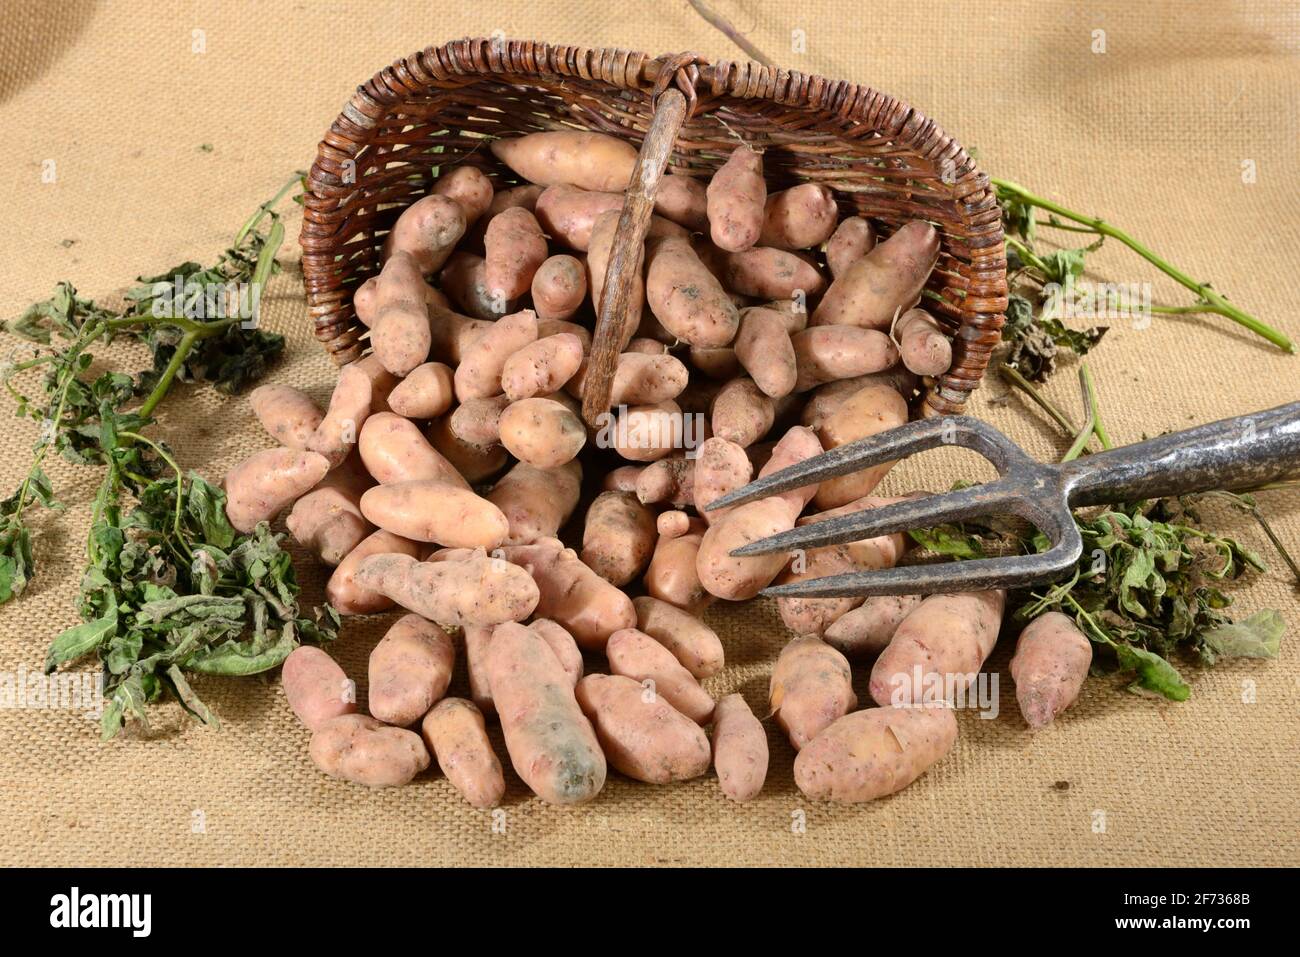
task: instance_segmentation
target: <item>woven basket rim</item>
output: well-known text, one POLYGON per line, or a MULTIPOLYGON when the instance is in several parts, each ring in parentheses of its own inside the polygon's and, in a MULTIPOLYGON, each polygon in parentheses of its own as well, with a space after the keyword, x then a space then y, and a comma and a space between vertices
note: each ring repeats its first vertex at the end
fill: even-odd
MULTIPOLYGON (((436 91, 484 82, 527 87, 530 79, 556 81, 570 78, 652 97, 655 87, 684 75, 701 97, 770 102, 856 124, 908 151, 913 158, 943 167, 952 208, 964 231, 960 245, 941 227, 944 242, 969 254, 969 260, 960 260, 964 287, 960 305, 944 300, 938 306, 953 329, 954 367, 934 382, 925 399, 927 413, 959 413, 982 376, 1000 334, 1007 302, 1006 258, 1000 211, 988 177, 960 145, 927 116, 901 100, 865 85, 744 61, 710 61, 691 53, 651 55, 621 48, 556 45, 538 41, 475 37, 430 46, 393 62, 359 86, 322 139, 308 176, 300 244, 303 250, 303 275, 317 336, 340 364, 360 357, 360 328, 334 268, 338 237, 347 220, 339 211, 360 184, 348 181, 347 169, 372 143, 375 132, 391 116, 392 108, 436 91)), ((621 132, 644 134, 644 130, 629 128, 621 132)))

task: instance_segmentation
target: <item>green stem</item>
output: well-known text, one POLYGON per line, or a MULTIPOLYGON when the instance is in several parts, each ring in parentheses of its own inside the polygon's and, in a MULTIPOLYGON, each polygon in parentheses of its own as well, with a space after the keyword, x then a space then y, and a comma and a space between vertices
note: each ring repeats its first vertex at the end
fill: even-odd
POLYGON ((1108 435, 1102 418, 1097 391, 1091 372, 1086 363, 1081 363, 1080 370, 1080 376, 1084 397, 1094 424, 1093 431, 1105 451, 1112 449, 1113 445, 1108 435))
POLYGON ((1083 215, 1032 193, 1023 187, 1007 180, 992 178, 1000 197, 1013 196, 1025 203, 1045 210, 1089 227, 1098 233, 1112 238, 1122 243, 1183 286, 1197 294, 1206 304, 1205 311, 1220 314, 1234 321, 1290 353, 1295 351, 1294 345, 1286 335, 1234 306, 1207 284, 1195 280, 1123 231, 1098 218, 1083 215))
POLYGON ((137 411, 143 418, 148 418, 167 393, 178 371, 181 367, 199 336, 194 331, 188 331, 182 337, 170 361, 152 392, 137 411))
POLYGON ((302 180, 302 173, 296 171, 294 176, 269 200, 257 208, 236 235, 234 240, 233 247, 238 248, 244 240, 258 225, 265 215, 272 213, 274 208, 292 188, 302 180))
POLYGON ((1063 430, 1067 435, 1072 436, 1076 434, 1078 429, 1069 418, 1039 392, 1020 372, 1007 364, 1001 363, 998 367, 998 372, 1014 386, 1023 391, 1030 399, 1047 413, 1063 430))
POLYGON ((174 519, 174 529, 177 536, 183 543, 182 527, 182 508, 184 499, 183 490, 183 474, 178 464, 161 445, 141 434, 124 430, 119 432, 119 436, 130 440, 143 443, 151 447, 176 475, 176 501, 174 519))
POLYGON ((1056 220, 1054 216, 1046 220, 1035 220, 1036 225, 1053 228, 1060 230, 1079 233, 1094 234, 1098 234, 1098 230, 1090 227, 1082 226, 1071 226, 1056 220))

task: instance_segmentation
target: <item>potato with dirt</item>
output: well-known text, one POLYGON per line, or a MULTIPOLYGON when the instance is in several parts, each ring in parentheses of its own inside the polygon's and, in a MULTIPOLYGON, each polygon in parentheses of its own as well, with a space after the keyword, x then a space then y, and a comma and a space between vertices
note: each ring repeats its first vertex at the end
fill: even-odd
POLYGON ((510 461, 509 453, 497 443, 486 446, 478 446, 460 439, 451 428, 450 417, 444 415, 432 421, 424 434, 430 443, 468 482, 475 484, 486 482, 501 472, 510 461))
POLYGON ((666 504, 676 508, 693 505, 694 476, 696 459, 687 457, 685 452, 677 452, 646 466, 637 477, 635 491, 637 499, 644 504, 666 504))
POLYGON ((582 477, 582 469, 579 461, 575 460, 555 469, 539 469, 524 462, 518 462, 503 476, 485 498, 498 507, 509 523, 505 544, 512 545, 528 544, 544 538, 553 538, 570 518, 579 501, 582 477))
POLYGON ((1016 686, 1016 697, 1023 717, 1031 729, 1040 729, 1048 725, 1077 699, 1089 671, 1092 659, 1092 644, 1071 618, 1058 612, 1048 612, 1034 619, 1021 632, 1009 669, 1016 686))
POLYGON ((706 213, 713 243, 721 249, 733 252, 750 248, 758 242, 763 229, 767 191, 763 171, 763 154, 743 144, 734 149, 724 165, 715 172, 706 189, 706 213))
POLYGON ((713 596, 706 591, 700 580, 697 568, 698 553, 707 525, 699 517, 688 517, 684 528, 675 535, 660 537, 643 579, 647 595, 693 614, 700 614, 713 600, 713 596))
POLYGON ((730 292, 765 300, 792 300, 802 303, 806 313, 808 299, 821 295, 828 283, 813 261, 806 254, 764 247, 755 247, 739 252, 711 252, 697 243, 696 247, 702 258, 711 268, 730 292))
POLYGON ((355 448, 361 428, 372 410, 372 402, 375 397, 372 383, 377 380, 378 375, 356 363, 351 363, 341 369, 325 415, 307 442, 307 448, 327 458, 330 469, 339 466, 355 448))
POLYGON ((434 342, 431 314, 429 299, 430 288, 424 280, 415 258, 403 252, 397 252, 388 259, 376 281, 373 306, 374 314, 370 324, 370 337, 374 355, 385 369, 396 376, 404 376, 428 359, 434 342))
POLYGON ((796 392, 805 392, 825 383, 883 371, 895 365, 899 359, 898 349, 888 335, 878 330, 845 325, 811 327, 790 337, 796 356, 797 375, 795 388, 796 392))
POLYGON ((647 301, 654 316, 677 338, 691 344, 706 347, 724 347, 735 338, 739 325, 738 310, 718 281, 696 254, 687 239, 664 238, 647 243, 645 283, 647 301))
POLYGON ((761 307, 751 307, 742 311, 739 329, 734 345, 736 358, 762 392, 773 399, 789 395, 794 389, 797 377, 797 366, 795 350, 784 318, 775 311, 761 307))
POLYGON ((534 308, 540 321, 552 321, 567 320, 581 308, 586 299, 588 287, 587 273, 584 263, 574 257, 566 255, 554 255, 545 260, 534 275, 531 285, 531 294, 534 308))
POLYGON ((523 569, 506 561, 489 557, 480 550, 465 558, 422 563, 406 554, 378 554, 365 558, 355 573, 356 583, 362 587, 382 593, 403 607, 430 621, 449 626, 485 626, 526 619, 536 609, 539 599, 538 587, 523 569))
POLYGON ((664 784, 693 779, 708 771, 711 756, 709 740, 700 726, 673 708, 662 697, 648 692, 637 682, 624 676, 592 674, 583 678, 575 689, 578 703, 595 728, 596 735, 609 763, 624 775, 647 783, 664 784))
POLYGON ((417 426, 408 419, 394 413, 384 412, 369 416, 362 428, 358 444, 359 454, 371 476, 382 485, 422 480, 439 482, 468 491, 469 486, 454 466, 430 445, 417 426))
POLYGON ((580 556, 583 562, 602 578, 619 587, 627 585, 642 573, 652 557, 657 536, 654 512, 630 492, 607 491, 600 494, 592 503, 586 515, 580 556))
POLYGON ((673 708, 702 726, 709 722, 714 712, 715 702, 694 677, 666 647, 648 635, 636 629, 623 629, 610 636, 606 649, 611 673, 631 678, 666 699, 673 708))
POLYGON ((845 325, 875 330, 888 330, 897 315, 915 305, 937 260, 940 247, 938 232, 930 224, 922 221, 912 221, 901 227, 833 281, 811 316, 810 326, 845 325))
POLYGON ((877 659, 871 673, 870 694, 876 703, 882 705, 937 704, 961 694, 972 684, 998 639, 1005 600, 1003 589, 982 592, 932 595, 926 598, 899 624, 891 641, 877 659))
POLYGON ((489 222, 485 236, 485 276, 488 290, 494 295, 513 300, 530 291, 535 274, 548 257, 548 249, 544 233, 533 214, 525 209, 516 207, 500 213, 489 222))
POLYGON ((356 580, 357 571, 366 559, 376 554, 401 554, 414 558, 421 554, 424 548, 418 543, 381 529, 371 534, 353 549, 337 566, 326 583, 325 594, 327 601, 342 615, 372 614, 392 609, 396 603, 380 592, 361 586, 356 580))
POLYGON ((736 443, 714 435, 700 445, 695 461, 693 496, 694 506, 704 519, 711 523, 730 509, 709 510, 707 506, 719 498, 748 484, 752 477, 752 466, 744 448, 736 443))
POLYGON ((709 228, 707 209, 707 190, 705 185, 692 176, 668 172, 661 178, 654 197, 656 214, 693 232, 706 232, 709 228))
POLYGON ((527 627, 511 623, 496 626, 487 647, 486 672, 512 765, 527 786, 546 802, 559 805, 579 804, 592 800, 604 786, 607 762, 590 723, 575 700, 575 691, 560 663, 543 638, 527 627))
POLYGON ((515 457, 537 468, 546 469, 558 468, 573 460, 587 441, 586 427, 578 416, 563 404, 552 398, 525 398, 512 403, 502 412, 499 422, 501 444, 515 457))
POLYGON ((510 312, 513 304, 509 299, 494 293, 488 284, 485 258, 464 250, 452 254, 439 274, 439 285, 451 302, 470 317, 477 320, 495 320, 510 312))
POLYGON ((876 241, 875 229, 867 219, 861 216, 850 216, 841 221, 825 245, 824 249, 826 261, 833 278, 838 278, 846 272, 851 265, 868 254, 875 247, 876 241))
POLYGON ((453 369, 441 362, 426 362, 412 369, 393 390, 388 397, 389 405, 393 412, 410 419, 432 419, 449 411, 455 398, 454 393, 453 369))
POLYGON ((391 787, 406 784, 429 766, 429 755, 419 735, 407 730, 388 726, 372 717, 359 714, 347 714, 329 720, 313 733, 308 754, 319 769, 330 776, 371 787, 391 787))
POLYGON ((922 597, 915 595, 897 596, 874 596, 866 598, 861 605, 843 615, 825 629, 823 639, 851 660, 862 660, 877 656, 887 647, 902 620, 920 603, 922 597))
POLYGON ((630 598, 619 589, 603 579, 580 560, 576 552, 554 539, 542 539, 530 545, 503 547, 502 553, 508 562, 516 563, 530 574, 535 581, 540 597, 536 610, 537 616, 554 620, 568 630, 583 650, 602 651, 610 634, 620 629, 636 626, 636 614, 630 598))
POLYGON ((386 260, 405 252, 411 257, 422 274, 428 276, 438 272, 466 231, 466 220, 463 208, 456 200, 435 192, 425 196, 410 205, 401 213, 384 243, 383 254, 386 260))
POLYGON ((793 747, 798 751, 834 722, 856 708, 858 701, 852 687, 850 663, 841 653, 815 636, 804 636, 793 640, 785 646, 772 670, 769 689, 769 704, 778 724, 785 730, 793 747))
POLYGON ((402 727, 414 724, 445 694, 451 679, 455 660, 455 650, 450 636, 441 628, 416 614, 407 614, 392 625, 371 652, 368 670, 368 704, 371 715, 387 724, 402 727))
POLYGON ((720 789, 728 799, 740 802, 751 800, 759 794, 765 781, 769 760, 768 742, 763 726, 740 694, 730 694, 718 701, 714 712, 712 742, 714 768, 718 777, 720 789))
MULTIPOLYGON (((677 398, 686 387, 689 377, 688 368, 678 359, 661 351, 656 354, 625 352, 619 355, 611 385, 610 406, 635 405, 649 405, 677 398)), ((585 360, 580 370, 565 386, 567 392, 582 399, 588 365, 585 360)))
POLYGON ((228 471, 223 482, 227 497, 225 510, 228 520, 237 531, 247 534, 252 532, 259 522, 272 522, 278 514, 323 479, 331 465, 325 457, 314 452, 279 447, 255 453, 228 471))
POLYGON ((312 434, 320 424, 324 414, 310 397, 299 390, 287 385, 263 385, 253 390, 249 396, 249 402, 255 415, 268 434, 283 446, 300 451, 307 450, 307 444, 312 434))
POLYGON ((638 152, 629 142, 609 135, 586 131, 564 130, 532 133, 521 137, 493 139, 490 144, 493 154, 522 178, 540 186, 568 185, 599 192, 620 192, 627 189, 638 152))
POLYGON ((537 315, 531 310, 524 310, 501 318, 494 323, 467 348, 453 375, 457 399, 462 402, 475 398, 486 398, 503 392, 501 381, 505 365, 511 355, 538 339, 537 315))
POLYGON ((575 334, 558 334, 539 339, 521 348, 510 357, 503 366, 502 387, 505 394, 512 402, 534 397, 547 396, 558 391, 576 375, 584 360, 583 343, 575 334))
POLYGON ((445 196, 455 201, 461 208, 467 227, 477 222, 492 205, 496 193, 491 181, 479 168, 469 165, 461 165, 441 173, 429 191, 435 195, 445 196))
POLYGON ((913 308, 902 314, 894 325, 893 335, 898 345, 901 361, 905 368, 919 376, 937 376, 947 371, 952 363, 952 345, 935 318, 923 309, 913 308))
POLYGON ((295 502, 286 520, 286 526, 293 539, 327 565, 335 566, 376 529, 364 518, 359 506, 360 496, 375 483, 359 464, 359 457, 351 456, 343 465, 327 474, 319 483, 295 502))
MULTIPOLYGON (((606 275, 620 213, 615 210, 609 210, 598 217, 593 227, 587 258, 588 282, 593 306, 598 317, 601 309, 606 275)), ((631 281, 620 339, 620 350, 637 334, 642 321, 646 298, 643 270, 639 267, 632 270, 631 281)))
POLYGON ((595 221, 605 212, 621 210, 625 201, 622 193, 589 191, 568 185, 559 184, 546 188, 538 198, 535 213, 537 220, 547 235, 560 244, 581 252, 588 252, 595 221))
POLYGON ((509 532, 508 521, 497 507, 467 488, 451 485, 444 481, 424 479, 398 482, 372 487, 361 496, 360 507, 367 520, 378 527, 414 541, 434 542, 451 547, 481 547, 491 549, 503 543, 509 532))
POLYGON ((482 712, 470 701, 460 698, 444 698, 426 714, 421 723, 421 737, 448 780, 472 807, 483 809, 498 807, 504 794, 505 785, 502 767, 488 737, 482 712))
POLYGON ((766 200, 762 227, 757 246, 790 250, 801 250, 819 247, 830 238, 836 229, 838 218, 838 210, 832 190, 823 184, 804 183, 789 189, 769 194, 766 200))
POLYGON ((660 403, 622 407, 617 416, 609 416, 597 432, 596 438, 597 448, 611 448, 622 458, 635 462, 653 462, 668 456, 685 445, 685 428, 688 424, 679 405, 674 400, 665 400, 660 403))
POLYGON ((917 779, 951 750, 957 735, 956 719, 950 707, 882 707, 858 711, 840 718, 800 750, 794 765, 795 783, 803 794, 812 799, 849 803, 865 802, 900 791, 917 779))
POLYGON ((357 709, 354 683, 348 678, 342 668, 320 647, 309 645, 300 645, 287 656, 283 664, 281 674, 284 693, 290 708, 308 730, 315 731, 331 720, 342 715, 355 713, 357 709))
MULTIPOLYGON (((908 405, 896 390, 885 384, 874 383, 866 386, 845 400, 824 422, 817 432, 823 446, 828 451, 869 436, 878 434, 906 424, 908 420, 908 405)), ((828 509, 847 504, 871 493, 896 462, 890 461, 856 471, 847 475, 832 477, 820 483, 815 500, 818 509, 828 509)))
POLYGON ((724 439, 742 447, 748 447, 763 438, 775 423, 775 406, 772 399, 761 390, 753 380, 747 377, 740 377, 732 380, 723 386, 712 403, 711 414, 711 428, 713 435, 724 439))
POLYGON ((665 646, 695 679, 703 679, 713 676, 722 670, 725 660, 723 647, 716 633, 693 614, 683 609, 651 596, 642 596, 633 600, 635 612, 635 627, 665 646))

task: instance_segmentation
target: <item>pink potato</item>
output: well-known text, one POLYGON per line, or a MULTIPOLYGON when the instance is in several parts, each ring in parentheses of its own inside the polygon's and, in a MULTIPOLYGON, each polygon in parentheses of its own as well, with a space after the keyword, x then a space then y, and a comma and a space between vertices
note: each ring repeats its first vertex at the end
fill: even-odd
POLYGON ((262 385, 249 394, 249 402, 258 420, 270 435, 285 447, 298 450, 306 450, 308 441, 322 419, 324 414, 311 398, 299 390, 287 385, 262 385))
POLYGON ((428 712, 421 723, 421 736, 446 777, 471 806, 482 809, 498 806, 504 793, 505 785, 502 767, 487 734, 483 714, 472 702, 459 698, 445 698, 428 712))
POLYGON ((536 314, 529 309, 500 318, 467 348, 454 374, 455 392, 461 402, 474 398, 485 398, 503 392, 501 381, 506 362, 513 354, 538 338, 536 314))
POLYGON ((534 276, 548 256, 546 240, 541 227, 532 213, 516 206, 499 214, 489 222, 485 236, 485 262, 487 287, 490 292, 509 300, 517 298, 530 290, 534 276))
POLYGON ((460 206, 467 226, 474 224, 491 206, 494 198, 494 190, 491 180, 478 168, 468 165, 460 165, 442 173, 434 183, 430 192, 435 195, 445 196, 453 200, 460 206))
POLYGON ((1051 723, 1055 717, 1074 703, 1088 674, 1092 659, 1091 643, 1071 618, 1058 612, 1048 612, 1031 621, 1020 634, 1015 653, 1010 663, 1010 672, 1015 683, 1017 700, 1023 717, 1032 729, 1039 729, 1051 723))
MULTIPOLYGON (((661 348, 658 353, 625 352, 619 355, 611 387, 610 407, 626 405, 650 405, 676 398, 686 387, 689 376, 686 366, 677 358, 664 353, 661 348)), ((566 391, 580 399, 583 395, 587 366, 585 360, 580 370, 566 385, 566 391)))
POLYGON ((742 447, 748 447, 763 438, 775 423, 775 406, 772 399, 761 390, 753 380, 747 377, 740 377, 732 380, 722 387, 712 404, 711 415, 711 426, 713 434, 742 447))
POLYGON ((669 172, 661 178, 655 196, 655 210, 656 214, 693 232, 703 232, 709 229, 707 210, 707 190, 705 185, 692 176, 669 172))
POLYGON ((736 443, 714 435, 700 446, 695 461, 693 499, 696 509, 710 524, 730 509, 709 510, 707 506, 722 496, 746 485, 752 479, 752 466, 744 448, 736 443))
POLYGON ((739 331, 734 343, 736 358, 763 393, 773 398, 780 398, 794 391, 797 377, 796 353, 784 318, 777 312, 760 306, 742 310, 739 331))
MULTIPOLYGON (((896 390, 885 384, 873 383, 866 386, 843 401, 825 420, 817 432, 823 446, 827 451, 903 425, 908 422, 908 405, 896 390)), ((827 509, 847 504, 871 493, 895 463, 890 461, 845 475, 830 478, 820 483, 815 500, 818 508, 827 509)))
POLYGON ((806 797, 845 803, 864 802, 895 793, 910 784, 941 759, 952 748, 957 736, 956 720, 950 707, 879 707, 855 712, 838 719, 798 752, 794 766, 795 783, 806 797))
POLYGON ((455 199, 434 192, 412 203, 398 218, 384 244, 384 255, 386 259, 403 252, 410 255, 424 275, 432 275, 443 265, 465 232, 466 220, 463 208, 455 199))
POLYGON ((585 264, 572 256, 556 255, 545 260, 534 275, 531 284, 531 294, 534 307, 541 321, 565 320, 574 315, 585 302, 588 288, 585 264))
POLYGON ((227 495, 226 514, 232 526, 241 533, 251 533, 259 522, 270 522, 283 510, 318 483, 329 469, 330 464, 324 456, 308 451, 281 447, 257 452, 227 472, 223 484, 227 495))
POLYGON ((583 362, 583 342, 574 334, 558 334, 539 339, 521 348, 510 357, 503 366, 502 387, 505 394, 513 402, 528 398, 549 395, 558 391, 577 373, 583 362))
POLYGON ((329 720, 313 733, 309 749, 310 757, 320 770, 333 777, 373 787, 388 787, 406 784, 429 766, 429 755, 419 735, 407 730, 387 726, 373 717, 357 714, 346 714, 329 720))
POLYGON ((521 545, 556 536, 578 505, 583 471, 579 462, 575 460, 555 469, 539 469, 524 462, 517 462, 485 497, 498 507, 507 520, 509 530, 504 544, 521 545))
POLYGON ((375 384, 384 382, 389 373, 361 366, 361 361, 342 367, 326 413, 306 444, 309 449, 324 456, 331 468, 340 465, 355 447, 361 429, 372 410, 372 404, 375 398, 375 384))
POLYGON ((451 547, 475 547, 494 548, 504 542, 509 530, 508 521, 497 507, 468 489, 438 480, 422 479, 380 485, 367 490, 361 498, 360 507, 367 520, 378 527, 415 541, 434 542, 451 547))
POLYGON ((369 416, 361 430, 358 447, 361 458, 370 474, 381 484, 390 484, 420 480, 429 480, 468 490, 469 485, 451 463, 432 447, 416 425, 407 419, 390 411, 369 416))
POLYGON ((876 330, 888 330, 895 316, 915 305, 937 260, 940 246, 938 233, 928 222, 914 221, 906 224, 860 259, 854 262, 834 280, 811 316, 810 326, 847 325, 876 330))
POLYGON ((374 355, 386 370, 397 376, 404 376, 428 359, 433 342, 430 299, 431 289, 424 280, 415 258, 403 252, 397 252, 386 261, 374 287, 373 316, 370 323, 370 337, 374 355))
POLYGON ((793 300, 803 305, 803 312, 807 313, 807 299, 821 294, 827 287, 826 279, 806 254, 766 247, 755 247, 740 252, 722 253, 713 258, 704 252, 705 261, 711 261, 725 288, 737 294, 768 300, 793 300))
POLYGON ((608 192, 621 192, 627 188, 637 156, 637 149, 625 140, 594 132, 565 130, 532 133, 521 137, 495 139, 489 144, 493 154, 524 179, 541 186, 569 185, 588 190, 608 192))
POLYGON ((650 636, 636 629, 621 629, 610 636, 606 647, 611 673, 631 678, 664 697, 671 706, 698 724, 707 724, 713 715, 715 704, 713 699, 700 685, 696 679, 677 659, 670 650, 650 636))
MULTIPOLYGON (((485 259, 471 252, 457 251, 451 255, 439 274, 439 286, 450 300, 470 317, 477 320, 495 320, 509 313, 513 304, 506 296, 496 294, 488 284, 485 259)), ((456 356, 444 356, 455 361, 456 356)))
POLYGON ((633 600, 635 612, 635 627, 665 646, 692 676, 698 679, 708 678, 721 671, 725 662, 724 649, 716 633, 690 612, 652 596, 642 596, 633 600))
POLYGON ((643 572, 652 556, 657 535, 654 512, 630 492, 606 491, 597 496, 590 506, 585 519, 581 554, 582 561, 602 578, 619 587, 627 585, 643 572))
POLYGON ((663 784, 692 779, 706 773, 710 762, 709 740, 699 725, 673 708, 660 696, 647 692, 636 680, 618 675, 591 674, 583 678, 576 689, 578 703, 595 728, 596 735, 609 763, 626 776, 648 783, 663 784))
POLYGON ((910 371, 918 375, 937 376, 947 371, 952 361, 952 344, 936 320, 924 309, 914 308, 904 313, 894 325, 893 334, 898 345, 902 363, 910 371))
POLYGON ((758 242, 761 246, 792 250, 818 247, 829 239, 836 229, 838 210, 832 190, 823 184, 805 183, 770 195, 766 199, 762 229, 758 242))
POLYGON ((841 221, 824 247, 827 264, 833 277, 837 278, 844 274, 852 264, 866 255, 874 248, 876 241, 875 231, 869 220, 861 216, 851 216, 841 221))
POLYGON ((758 795, 765 781, 769 760, 768 743, 764 727, 740 694, 730 694, 718 701, 714 712, 712 744, 714 765, 722 792, 727 798, 739 802, 749 801, 758 795))
POLYGON ((850 378, 867 373, 880 372, 893 366, 899 359, 897 347, 885 333, 878 330, 847 325, 809 327, 791 337, 796 357, 797 370, 796 391, 804 392, 830 381, 850 378))
POLYGON ((538 198, 534 213, 543 230, 558 243, 581 252, 589 251, 592 231, 596 220, 603 212, 622 210, 625 196, 619 192, 600 192, 585 190, 568 185, 558 184, 545 189, 538 198))
MULTIPOLYGON (((335 566, 375 529, 364 517, 359 508, 360 497, 373 482, 367 474, 353 474, 346 464, 324 476, 318 484, 295 502, 286 520, 286 527, 295 541, 307 549, 326 565, 335 566)), ((355 462, 355 456, 346 461, 355 462)))
POLYGON ((307 729, 315 732, 328 721, 341 715, 354 713, 357 709, 354 683, 348 678, 342 668, 321 648, 309 645, 300 645, 287 656, 282 667, 282 685, 290 708, 307 729))
POLYGON ((515 457, 537 468, 548 469, 561 467, 575 458, 587 440, 586 428, 579 416, 560 402, 550 398, 535 397, 512 402, 502 413, 499 421, 500 443, 515 457))
POLYGON ((700 614, 713 600, 713 596, 706 591, 700 580, 697 565, 698 554, 706 526, 700 518, 688 518, 685 529, 675 536, 659 538, 643 580, 647 594, 653 598, 692 614, 700 614))
POLYGON ((823 636, 825 641, 850 659, 864 659, 879 655, 890 642, 899 624, 921 601, 920 595, 876 596, 865 599, 860 606, 848 612, 827 627, 823 636))
POLYGON ((477 551, 464 558, 422 562, 404 554, 380 554, 367 557, 356 571, 357 584, 385 595, 403 607, 430 621, 449 626, 484 626, 522 620, 532 614, 538 603, 538 588, 530 577, 519 567, 477 551))
POLYGON ((389 394, 389 405, 393 412, 410 419, 431 419, 446 413, 451 407, 454 397, 453 369, 441 362, 426 362, 413 369, 389 394))
POLYGON ((504 547, 501 551, 507 561, 520 565, 535 581, 540 596, 536 609, 537 616, 554 620, 571 633, 581 648, 593 651, 602 651, 609 636, 615 631, 636 625, 636 614, 631 599, 618 588, 605 581, 580 560, 577 554, 554 539, 542 539, 530 545, 504 547))
POLYGON ((706 347, 721 347, 729 345, 735 337, 739 324, 738 310, 718 281, 696 254, 688 239, 668 237, 647 243, 645 285, 647 301, 655 317, 677 338, 691 344, 706 347))
POLYGON ((805 636, 793 640, 786 645, 773 668, 769 690, 769 703, 778 723, 786 732, 795 750, 800 750, 832 723, 857 707, 857 697, 852 688, 849 662, 841 653, 815 636, 805 636))
POLYGON ((362 563, 371 555, 382 554, 403 554, 415 558, 422 550, 420 544, 381 529, 371 534, 352 550, 337 566, 327 582, 325 590, 326 599, 342 615, 371 614, 388 610, 396 604, 385 595, 375 590, 363 587, 356 580, 356 574, 362 563))
POLYGON ((436 625, 415 614, 407 614, 392 625, 372 651, 369 660, 369 709, 372 715, 387 724, 403 727, 414 724, 445 694, 451 678, 455 657, 454 646, 449 635, 436 625))
POLYGON ((733 151, 726 162, 713 176, 706 190, 706 209, 712 241, 721 249, 732 251, 748 249, 758 242, 764 223, 764 210, 767 194, 763 171, 763 154, 743 144, 733 151))

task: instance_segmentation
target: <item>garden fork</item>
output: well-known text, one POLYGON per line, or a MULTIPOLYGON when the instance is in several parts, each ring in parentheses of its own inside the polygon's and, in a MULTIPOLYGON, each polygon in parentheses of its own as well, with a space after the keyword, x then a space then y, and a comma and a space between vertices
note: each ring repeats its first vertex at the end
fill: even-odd
POLYGON ((1013 514, 1031 523, 1049 539, 1052 547, 1041 553, 853 572, 770 587, 763 592, 772 596, 845 597, 975 591, 1060 580, 1077 564, 1083 544, 1070 508, 1221 489, 1248 488, 1300 474, 1300 401, 1178 432, 1059 464, 1036 463, 1000 431, 971 416, 953 416, 924 419, 846 444, 753 482, 706 505, 707 510, 733 506, 850 473, 944 445, 964 447, 982 455, 996 468, 999 478, 986 484, 869 509, 805 525, 745 545, 731 552, 737 557, 819 547, 995 514, 1013 514))

